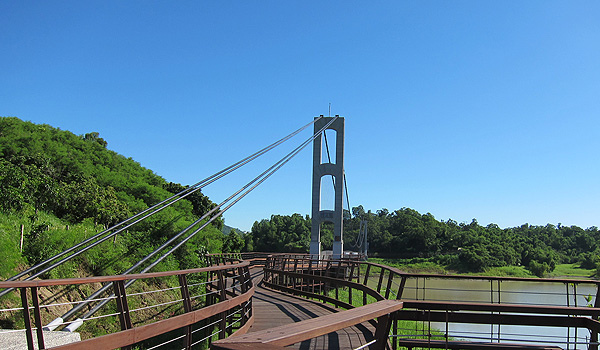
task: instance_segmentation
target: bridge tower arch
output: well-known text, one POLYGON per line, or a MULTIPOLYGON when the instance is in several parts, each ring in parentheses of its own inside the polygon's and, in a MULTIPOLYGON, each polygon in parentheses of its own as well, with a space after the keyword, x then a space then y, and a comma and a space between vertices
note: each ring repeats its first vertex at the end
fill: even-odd
POLYGON ((323 161, 323 154, 322 150, 323 144, 323 134, 317 136, 313 142, 313 167, 312 190, 312 213, 311 232, 310 255, 321 257, 321 224, 324 222, 332 222, 334 227, 333 252, 333 258, 338 259, 342 257, 343 253, 343 189, 344 179, 343 175, 344 169, 344 118, 336 115, 335 117, 321 117, 314 125, 314 132, 315 134, 333 119, 338 118, 327 128, 336 131, 335 150, 335 163, 331 163, 327 160, 323 161), (334 179, 334 203, 333 210, 321 210, 321 182, 322 176, 331 175, 334 179))

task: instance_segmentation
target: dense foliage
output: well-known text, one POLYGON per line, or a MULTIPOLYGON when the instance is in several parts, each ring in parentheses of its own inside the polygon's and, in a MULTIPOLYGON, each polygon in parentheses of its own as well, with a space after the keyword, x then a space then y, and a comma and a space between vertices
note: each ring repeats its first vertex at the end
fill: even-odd
MULTIPOLYGON (((1 277, 12 275, 17 268, 37 263, 132 215, 145 209, 183 190, 186 186, 166 181, 130 158, 125 157, 107 149, 107 143, 95 131, 81 136, 46 125, 38 125, 11 117, 1 117, 0 122, 0 214, 3 220, 0 226, 0 256, 11 257, 0 270, 1 277), (24 230, 24 244, 20 253, 20 226, 24 230)), ((174 205, 137 224, 108 242, 102 244, 52 274, 71 277, 74 271, 95 275, 119 273, 196 220, 203 214, 216 206, 198 190, 174 205)), ((216 252, 220 251, 224 237, 220 230, 223 224, 222 220, 217 220, 159 266, 159 269, 175 269, 195 267, 200 263, 198 253, 205 250, 216 252)))
POLYGON ((307 253, 309 248, 311 220, 309 216, 303 217, 299 214, 294 214, 290 216, 272 215, 270 220, 265 219, 254 223, 251 233, 247 238, 246 242, 247 246, 246 249, 255 251, 266 252, 276 252, 307 253))
MULTIPOLYGON (((488 268, 521 265, 526 267, 536 275, 541 276, 553 270, 557 263, 578 263, 585 268, 597 268, 600 251, 600 233, 597 227, 583 229, 576 226, 549 225, 543 226, 533 226, 526 224, 519 227, 503 229, 494 224, 483 227, 474 219, 471 223, 458 223, 452 220, 444 221, 437 220, 430 213, 421 214, 411 208, 404 208, 391 212, 386 209, 379 210, 375 213, 367 212, 360 206, 345 214, 344 229, 345 250, 357 249, 351 243, 356 242, 361 220, 366 220, 368 228, 369 253, 373 256, 396 258, 428 259, 461 271, 483 271, 488 268)), ((284 251, 308 252, 310 222, 309 218, 303 219, 298 213, 291 216, 272 216, 270 220, 264 220, 255 223, 247 240, 251 247, 256 250, 279 252, 284 251)), ((331 229, 324 228, 323 249, 331 249, 331 229)))

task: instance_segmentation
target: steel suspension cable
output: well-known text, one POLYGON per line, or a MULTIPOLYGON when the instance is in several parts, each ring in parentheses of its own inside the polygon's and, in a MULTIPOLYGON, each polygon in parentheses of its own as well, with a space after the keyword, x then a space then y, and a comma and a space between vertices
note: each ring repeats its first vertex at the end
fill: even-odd
POLYGON ((350 205, 348 191, 347 187, 347 183, 345 171, 344 169, 343 175, 344 187, 345 189, 346 199, 348 207, 348 210, 351 214, 351 207, 350 205))
MULTIPOLYGON (((163 244, 153 252, 141 260, 121 275, 125 275, 141 265, 151 257, 187 232, 222 206, 234 198, 246 189, 244 193, 198 228, 147 267, 143 269, 140 273, 144 273, 150 270, 197 234, 243 198, 277 171, 285 164, 294 157, 321 133, 318 132, 304 142, 254 179, 232 195, 212 209, 186 228, 163 244), (250 187, 254 182, 257 182, 254 186, 250 187)), ((53 322, 61 323, 72 316, 88 303, 81 303, 53 322)), ((105 300, 96 305, 82 317, 87 318, 96 312, 109 301, 105 300)), ((97 291, 88 297, 89 300, 95 298, 110 288, 112 284, 107 284, 97 291)), ((71 326, 67 327, 69 331, 74 331, 81 323, 76 321, 71 326)), ((335 121, 336 117, 320 130, 324 130, 335 121)), ((129 280, 124 286, 127 287, 134 283, 135 279, 129 280)), ((314 122, 319 119, 315 119, 314 122)))
MULTIPOLYGON (((293 158, 303 149, 318 136, 314 135, 308 139, 266 170, 228 198, 219 204, 216 208, 217 208, 234 199, 232 203, 227 206, 207 222, 175 246, 164 256, 160 258, 148 267, 146 271, 155 266, 163 259, 190 239, 202 229, 215 219, 221 215, 267 179, 293 158), (243 190, 247 190, 237 198, 235 200, 234 197, 240 194, 243 190), (256 182, 252 187, 249 186, 256 182)), ((323 129, 325 129, 335 121, 336 117, 326 125, 323 129)))
MULTIPOLYGON (((360 218, 361 220, 359 228, 359 231, 354 243, 351 245, 356 248, 361 248, 365 242, 364 243, 363 222, 364 218, 360 218)), ((343 176, 344 186, 346 198, 348 209, 350 216, 352 215, 351 208, 349 200, 349 196, 348 192, 346 174, 344 169, 343 176)), ((365 229, 366 231, 366 226, 365 229)))
MULTIPOLYGON (((96 239, 99 240, 77 252, 68 256, 46 268, 24 279, 31 280, 53 269, 80 254, 90 249, 152 215, 162 210, 195 192, 245 165, 275 148, 307 128, 323 117, 318 117, 311 122, 305 125, 284 137, 247 157, 212 175, 202 180, 180 192, 162 201, 103 231, 44 261, 6 280, 9 281, 15 280, 40 268, 63 256, 76 250, 96 239), (115 231, 110 232, 123 225, 127 225, 115 231), (108 236, 100 239, 104 235, 108 236)), ((0 292, 0 297, 14 289, 10 288, 0 292)))

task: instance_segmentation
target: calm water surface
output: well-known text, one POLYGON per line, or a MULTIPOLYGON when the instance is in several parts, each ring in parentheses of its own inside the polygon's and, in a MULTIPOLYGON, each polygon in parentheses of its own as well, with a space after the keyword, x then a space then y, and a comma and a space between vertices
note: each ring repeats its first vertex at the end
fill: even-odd
MULTIPOLYGON (((511 281, 496 282, 473 280, 419 279, 408 279, 403 299, 412 299, 436 301, 487 302, 501 303, 569 306, 587 306, 586 295, 596 296, 596 288, 594 284, 579 284, 575 286, 577 295, 574 295, 574 288, 573 284, 559 283, 511 281), (569 295, 567 299, 567 289, 569 295)), ((553 343, 565 349, 588 349, 586 344, 573 345, 576 336, 579 343, 589 340, 589 331, 585 329, 570 329, 554 327, 509 326, 466 324, 450 324, 447 329, 449 334, 455 339, 486 341, 492 341, 518 342, 529 341, 547 344, 553 343), (567 345, 567 339, 572 343, 567 345)), ((446 331, 446 324, 432 322, 430 327, 446 331)), ((423 330, 415 329, 417 333, 423 330)))

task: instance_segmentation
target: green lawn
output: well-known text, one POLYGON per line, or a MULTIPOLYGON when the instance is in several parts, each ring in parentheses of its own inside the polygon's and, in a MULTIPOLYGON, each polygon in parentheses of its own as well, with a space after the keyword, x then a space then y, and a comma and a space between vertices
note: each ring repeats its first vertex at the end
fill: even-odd
MULTIPOLYGON (((448 267, 429 261, 411 262, 411 259, 391 259, 369 258, 369 262, 381 264, 397 268, 410 273, 425 273, 448 274, 456 274, 488 276, 517 277, 537 277, 523 266, 510 266, 489 268, 482 272, 474 273, 460 273, 447 268, 448 267)), ((578 263, 572 264, 560 264, 556 265, 555 270, 550 273, 547 277, 556 278, 564 277, 571 278, 593 278, 595 271, 594 269, 586 269, 580 268, 578 263)))
POLYGON ((556 266, 555 270, 550 273, 550 277, 563 277, 584 278, 591 278, 595 273, 595 269, 584 269, 579 267, 579 264, 575 263, 576 264, 560 264, 556 266))

